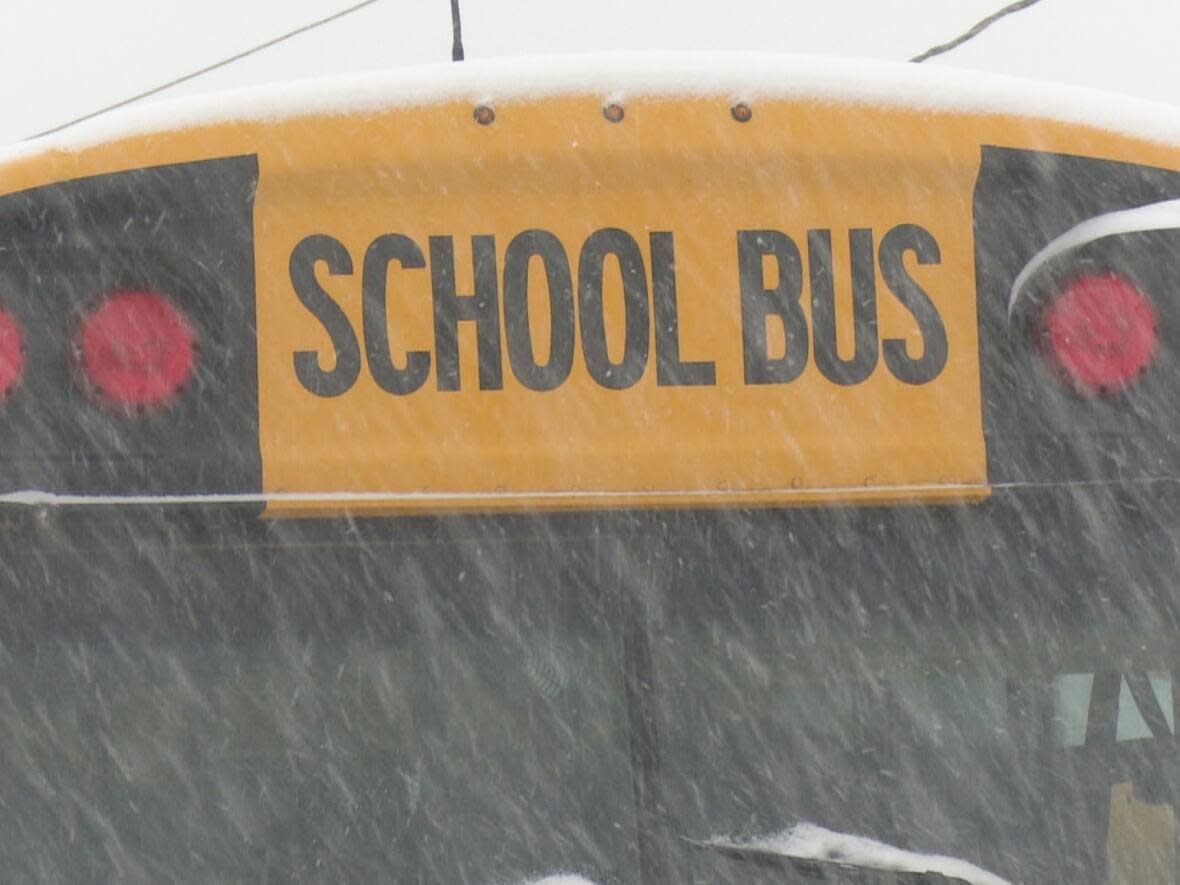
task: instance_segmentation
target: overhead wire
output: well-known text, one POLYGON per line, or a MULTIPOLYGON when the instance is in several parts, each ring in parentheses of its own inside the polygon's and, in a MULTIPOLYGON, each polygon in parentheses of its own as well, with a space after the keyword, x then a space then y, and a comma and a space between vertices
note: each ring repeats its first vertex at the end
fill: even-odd
MULTIPOLYGON (((252 47, 156 86, 27 137, 26 140, 53 134, 145 99, 239 61, 352 14, 378 2, 378 0, 363 0, 327 16, 306 24, 252 47)), ((974 38, 1001 19, 1036 5, 1042 0, 1016 0, 981 20, 962 34, 949 41, 934 46, 909 60, 914 63, 920 63, 950 51, 974 38)), ((462 61, 464 57, 459 9, 459 0, 451 0, 452 26, 453 34, 452 61, 462 61)))
POLYGON ((50 135, 142 100, 273 47, 293 38, 343 18, 373 4, 379 0, 363 0, 353 5, 320 19, 306 24, 238 53, 96 110, 30 136, 26 140, 50 135))
POLYGON ((457 62, 464 60, 464 50, 462 40, 459 0, 451 0, 451 8, 453 39, 452 52, 452 61, 457 62))
POLYGON ((1041 0, 1016 0, 981 20, 964 33, 947 42, 934 46, 909 60, 914 63, 921 63, 931 58, 948 52, 969 41, 1000 20, 1013 14, 1024 10, 1037 4, 1041 0))

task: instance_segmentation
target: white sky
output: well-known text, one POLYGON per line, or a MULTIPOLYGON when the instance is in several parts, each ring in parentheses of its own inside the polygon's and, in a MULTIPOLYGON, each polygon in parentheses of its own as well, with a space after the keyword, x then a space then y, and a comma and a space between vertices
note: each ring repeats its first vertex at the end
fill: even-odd
MULTIPOLYGON (((4 145, 187 73, 350 5, 348 0, 6 0, 7 39, 0 60, 0 145, 4 145)), ((996 0, 461 0, 468 58, 623 49, 749 49, 903 60, 954 36, 1007 1, 996 0)), ((1046 0, 999 23, 976 39, 936 62, 1108 89, 1180 104, 1180 54, 1174 47, 1180 28, 1180 3, 1175 0, 1046 0)), ((450 0, 380 0, 371 7, 155 97, 152 101, 239 86, 450 60, 450 0)))

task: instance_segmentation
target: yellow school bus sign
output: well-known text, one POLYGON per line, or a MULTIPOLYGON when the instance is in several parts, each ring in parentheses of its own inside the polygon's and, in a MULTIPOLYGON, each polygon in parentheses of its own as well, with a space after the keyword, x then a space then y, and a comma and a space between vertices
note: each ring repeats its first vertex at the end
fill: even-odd
POLYGON ((505 497, 607 506, 629 501, 772 501, 801 495, 873 497, 878 487, 940 490, 983 482, 970 214, 971 168, 932 171, 920 157, 922 139, 902 120, 890 121, 895 130, 914 132, 892 161, 858 162, 860 128, 843 109, 761 102, 745 124, 720 100, 629 101, 620 123, 605 120, 601 98, 585 95, 500 108, 492 125, 474 124, 470 106, 418 108, 409 131, 397 116, 370 123, 363 163, 333 168, 317 138, 294 138, 309 154, 287 154, 285 163, 324 170, 314 181, 281 172, 268 189, 264 163, 257 205, 261 294, 261 373, 267 487, 372 490, 472 496, 476 507, 505 497), (320 474, 289 443, 313 438, 320 474))
POLYGON ((1175 151, 1096 128, 983 111, 928 110, 827 97, 641 93, 618 99, 589 88, 499 100, 452 96, 346 113, 316 109, 267 121, 207 122, 19 160, 0 170, 0 186, 6 193, 47 181, 212 157, 253 154, 259 165, 253 217, 261 486, 273 513, 337 508, 392 511, 789 503, 974 497, 988 493, 981 404, 972 203, 982 144, 1011 144, 1176 165, 1175 151))

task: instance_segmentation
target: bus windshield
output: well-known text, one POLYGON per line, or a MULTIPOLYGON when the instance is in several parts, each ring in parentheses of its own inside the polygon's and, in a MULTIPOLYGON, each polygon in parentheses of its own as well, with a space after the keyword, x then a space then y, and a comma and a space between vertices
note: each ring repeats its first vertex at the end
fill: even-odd
MULTIPOLYGON (((220 512, 86 508, 14 516, 4 536, 0 629, 0 803, 11 812, 0 849, 17 880, 519 882, 562 871, 599 883, 784 882, 797 873, 699 847, 704 841, 761 839, 803 822, 913 851, 959 858, 1010 882, 1177 882, 1175 708, 1178 649, 1176 500, 1037 491, 969 506, 271 522, 220 512)), ((857 871, 838 864, 809 868, 838 882, 857 871)))

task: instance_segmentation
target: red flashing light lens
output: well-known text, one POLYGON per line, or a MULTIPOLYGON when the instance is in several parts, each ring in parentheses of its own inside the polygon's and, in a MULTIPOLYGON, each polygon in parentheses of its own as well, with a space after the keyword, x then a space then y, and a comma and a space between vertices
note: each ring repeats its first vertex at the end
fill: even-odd
POLYGON ((1108 272, 1084 276, 1072 281, 1058 297, 1048 304, 1042 317, 1040 342, 1043 353, 1065 383, 1082 395, 1109 395, 1126 389, 1144 373, 1152 361, 1158 342, 1156 313, 1148 297, 1125 278, 1108 272))
POLYGON ((22 332, 15 318, 8 311, 0 310, 0 401, 8 398, 16 387, 23 373, 25 364, 25 352, 22 332))
POLYGON ((172 400, 190 380, 195 370, 197 350, 194 329, 187 317, 163 295, 150 291, 121 291, 110 296, 83 319, 76 343, 79 367, 85 381, 99 400, 123 410, 141 412, 172 400))

